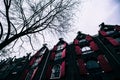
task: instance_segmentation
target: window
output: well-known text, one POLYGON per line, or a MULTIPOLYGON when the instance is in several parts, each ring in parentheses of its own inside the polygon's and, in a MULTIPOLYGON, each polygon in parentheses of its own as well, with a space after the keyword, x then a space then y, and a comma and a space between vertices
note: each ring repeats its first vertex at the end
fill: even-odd
POLYGON ((86 42, 86 39, 83 39, 79 41, 79 43, 84 42, 86 42))
POLYGON ((43 55, 45 53, 46 49, 47 48, 43 49, 42 49, 40 53, 40 55, 43 55))
POLYGON ((114 33, 114 31, 107 31, 106 33, 109 35, 114 33))
POLYGON ((53 66, 51 75, 51 79, 59 79, 60 77, 60 65, 56 64, 58 65, 53 66))
POLYGON ((82 54, 88 54, 94 52, 90 50, 92 49, 91 48, 87 46, 86 46, 82 48, 82 54))
POLYGON ((95 61, 93 60, 89 60, 88 62, 87 60, 86 67, 88 69, 94 69, 99 68, 99 64, 95 61))
POLYGON ((57 60, 61 58, 62 54, 62 52, 58 52, 57 54, 56 52, 55 59, 56 60, 57 60))
POLYGON ((57 50, 60 50, 64 48, 64 44, 61 44, 57 46, 57 50))
POLYGON ((116 39, 120 44, 120 38, 116 38, 116 39))

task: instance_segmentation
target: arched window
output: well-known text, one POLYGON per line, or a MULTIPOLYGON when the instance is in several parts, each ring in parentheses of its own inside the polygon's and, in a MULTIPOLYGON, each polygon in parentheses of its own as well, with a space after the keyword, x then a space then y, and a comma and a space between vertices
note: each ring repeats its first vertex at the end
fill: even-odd
POLYGON ((86 67, 88 69, 95 69, 99 68, 99 64, 96 62, 98 61, 90 60, 88 62, 87 60, 86 67))
POLYGON ((82 48, 82 54, 88 54, 93 52, 89 46, 86 46, 82 48))
POLYGON ((51 78, 49 79, 59 79, 60 77, 60 65, 58 64, 56 65, 54 65, 52 69, 51 78))

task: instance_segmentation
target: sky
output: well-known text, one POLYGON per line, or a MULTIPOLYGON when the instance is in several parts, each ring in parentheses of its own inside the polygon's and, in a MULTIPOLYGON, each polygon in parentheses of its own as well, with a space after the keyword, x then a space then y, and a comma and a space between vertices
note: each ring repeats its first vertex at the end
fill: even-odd
POLYGON ((116 25, 120 25, 120 0, 82 0, 82 1, 77 10, 76 9, 76 13, 75 15, 73 25, 74 23, 73 29, 74 27, 74 31, 73 31, 69 33, 68 32, 69 38, 68 36, 66 40, 71 42, 75 37, 77 32, 80 31, 87 34, 93 35, 97 34, 99 29, 99 25, 103 22, 106 24, 114 25, 118 24, 116 25))
MULTIPOLYGON (((53 46, 54 45, 59 41, 58 38, 63 37, 65 41, 69 42, 68 43, 73 41, 76 36, 78 31, 80 31, 87 34, 93 35, 97 34, 99 29, 99 25, 103 22, 106 24, 112 25, 116 25, 116 24, 120 25, 120 0, 82 0, 81 4, 79 5, 75 11, 75 16, 72 18, 74 18, 72 23, 71 23, 72 25, 71 29, 72 31, 67 33, 67 34, 63 36, 64 35, 62 35, 58 37, 53 36, 55 35, 51 35, 51 37, 48 35, 44 36, 46 37, 46 43, 48 43, 48 47, 52 48, 53 46)), ((19 56, 22 55, 21 53, 19 56)), ((42 45, 43 44, 39 45, 42 46, 42 45)))

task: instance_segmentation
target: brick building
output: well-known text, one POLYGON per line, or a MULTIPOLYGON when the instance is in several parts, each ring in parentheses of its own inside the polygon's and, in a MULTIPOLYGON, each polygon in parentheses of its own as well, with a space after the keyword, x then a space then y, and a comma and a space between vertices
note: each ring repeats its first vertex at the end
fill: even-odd
POLYGON ((30 58, 30 54, 21 58, 16 59, 12 58, 10 58, 6 60, 0 62, 0 80, 120 80, 120 33, 120 26, 116 25, 105 25, 103 22, 100 26, 99 24, 100 29, 97 35, 93 36, 79 32, 78 33, 76 37, 73 41, 72 43, 68 43, 61 38, 60 38, 58 43, 50 50, 46 47, 46 44, 44 44, 42 48, 35 54, 31 57, 30 58))

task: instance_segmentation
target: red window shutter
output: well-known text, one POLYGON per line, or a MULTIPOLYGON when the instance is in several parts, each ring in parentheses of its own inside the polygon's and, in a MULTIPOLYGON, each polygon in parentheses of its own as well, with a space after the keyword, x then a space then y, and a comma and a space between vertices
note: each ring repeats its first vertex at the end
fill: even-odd
POLYGON ((106 60, 103 55, 99 55, 98 58, 97 58, 102 68, 105 72, 108 72, 112 70, 112 69, 106 60))
POLYGON ((43 55, 39 58, 42 58, 39 60, 39 64, 42 60, 43 58, 43 55))
POLYGON ((29 64, 29 65, 33 65, 34 62, 36 58, 34 57, 33 56, 29 64))
POLYGON ((86 38, 87 41, 92 41, 93 40, 91 36, 89 35, 87 35, 86 38))
POLYGON ((77 44, 79 44, 79 40, 75 39, 74 38, 74 42, 75 46, 77 44))
POLYGON ((62 52, 62 57, 63 59, 66 55, 66 50, 65 48, 62 52))
POLYGON ((93 51, 97 51, 99 48, 98 47, 94 41, 92 41, 91 43, 90 41, 90 46, 93 51))
POLYGON ((75 50, 77 54, 77 55, 81 55, 82 53, 81 48, 79 46, 75 46, 75 50))
POLYGON ((34 71, 32 75, 30 80, 32 80, 36 73, 38 69, 38 66, 34 71))
POLYGON ((57 46, 55 45, 53 49, 53 51, 56 51, 57 50, 57 46))
POLYGON ((52 66, 50 65, 48 65, 48 68, 46 74, 46 78, 49 80, 52 72, 52 66))
POLYGON ((55 52, 52 52, 51 55, 50 60, 54 60, 55 56, 55 52))
POLYGON ((64 77, 65 75, 65 61, 63 61, 61 65, 61 69, 60 67, 61 71, 61 73, 60 77, 64 77))
POLYGON ((106 37, 107 40, 114 46, 119 46, 120 44, 119 42, 111 37, 106 37))
POLYGON ((83 60, 82 59, 78 59, 78 61, 80 72, 81 75, 86 75, 87 73, 87 71, 83 60))
POLYGON ((105 37, 106 35, 107 37, 107 33, 104 31, 99 31, 100 34, 105 37))
POLYGON ((64 44, 64 48, 65 48, 67 44, 65 42, 64 44))

